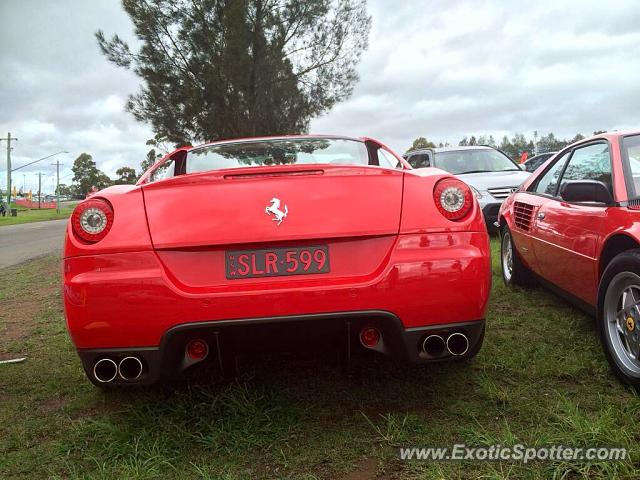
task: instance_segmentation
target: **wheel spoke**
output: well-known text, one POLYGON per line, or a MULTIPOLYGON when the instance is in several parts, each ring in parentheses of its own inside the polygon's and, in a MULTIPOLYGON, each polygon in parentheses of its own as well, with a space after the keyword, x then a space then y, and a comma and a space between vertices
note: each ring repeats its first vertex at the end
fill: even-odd
POLYGON ((623 291, 622 296, 622 305, 624 309, 626 309, 630 308, 633 304, 633 298, 631 294, 630 288, 627 288, 623 291))
POLYGON ((631 298, 632 304, 633 305, 639 304, 637 303, 640 302, 640 295, 637 290, 637 289, 632 286, 627 289, 631 298))

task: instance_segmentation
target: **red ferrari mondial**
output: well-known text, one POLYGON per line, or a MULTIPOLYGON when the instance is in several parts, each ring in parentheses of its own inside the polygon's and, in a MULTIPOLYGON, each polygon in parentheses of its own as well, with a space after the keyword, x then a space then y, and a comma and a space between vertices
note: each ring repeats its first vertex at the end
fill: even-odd
POLYGON ((640 389, 640 211, 640 131, 599 135, 567 147, 549 160, 515 193, 504 202, 499 218, 502 235, 502 272, 506 284, 527 284, 533 275, 588 311, 596 314, 598 327, 605 354, 615 372, 624 380, 640 389))
POLYGON ((326 136, 296 136, 227 141, 179 149, 165 157, 143 175, 137 184, 108 187, 77 206, 68 225, 64 251, 64 300, 67 325, 89 378, 97 385, 150 384, 206 360, 230 369, 236 354, 294 347, 333 346, 343 350, 346 359, 362 348, 416 363, 472 357, 481 347, 490 283, 489 240, 480 209, 468 185, 444 172, 433 168, 413 170, 402 159, 376 140, 326 136))

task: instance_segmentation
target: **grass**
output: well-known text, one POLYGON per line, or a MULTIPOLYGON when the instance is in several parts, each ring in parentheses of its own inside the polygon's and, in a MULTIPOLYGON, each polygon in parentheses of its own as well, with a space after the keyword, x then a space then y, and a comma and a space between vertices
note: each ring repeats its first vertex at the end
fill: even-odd
POLYGON ((406 369, 380 357, 363 364, 362 371, 352 377, 340 374, 333 358, 294 357, 278 356, 243 366, 243 377, 231 385, 209 381, 202 372, 187 375, 184 382, 165 388, 102 392, 87 381, 67 335, 58 290, 58 260, 51 256, 0 271, 0 354, 27 355, 25 363, 0 366, 0 478, 167 478, 237 479, 252 478, 482 478, 491 479, 506 478, 639 478, 640 397, 617 381, 610 372, 597 341, 593 320, 542 289, 507 291, 498 276, 497 245, 494 240, 494 285, 484 347, 474 361, 406 369), (462 442, 472 445, 516 445, 623 446, 631 451, 631 460, 615 462, 401 462, 396 455, 398 446, 449 446, 462 442))
MULTIPOLYGON (((18 207, 17 217, 12 217, 7 213, 5 217, 0 216, 0 226, 35 222, 51 220, 64 219, 68 218, 72 213, 74 206, 63 205, 59 213, 56 212, 56 209, 27 209, 22 207, 18 207)), ((11 208, 16 208, 14 204, 11 208)))

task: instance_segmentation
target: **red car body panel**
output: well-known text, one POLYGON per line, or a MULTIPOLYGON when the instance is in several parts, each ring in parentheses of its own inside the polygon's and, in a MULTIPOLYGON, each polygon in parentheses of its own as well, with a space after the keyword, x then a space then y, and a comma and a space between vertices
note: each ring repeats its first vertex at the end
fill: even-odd
POLYGON ((434 206, 433 191, 437 180, 451 176, 437 169, 412 170, 398 155, 404 170, 372 166, 318 165, 286 165, 228 169, 183 175, 147 184, 152 169, 134 186, 109 187, 92 197, 106 199, 113 207, 115 222, 103 240, 91 245, 77 239, 69 222, 64 249, 64 303, 68 329, 78 351, 95 349, 158 348, 167 332, 176 326, 193 323, 366 311, 391 312, 407 332, 425 327, 484 320, 491 286, 490 245, 482 213, 474 199, 472 210, 462 221, 448 221, 434 206), (301 275, 261 278, 228 279, 225 274, 225 251, 309 246, 320 244, 327 245, 331 262, 330 272, 319 275, 301 275), (269 200, 275 194, 290 208, 286 222, 279 226, 264 212, 269 200))
POLYGON ((357 263, 361 274, 354 278, 353 272, 332 272, 332 277, 319 279, 290 277, 253 279, 231 289, 221 275, 211 278, 204 274, 209 267, 220 266, 221 251, 160 254, 146 252, 65 258, 65 309, 73 341, 78 348, 157 346, 164 332, 178 323, 373 309, 395 312, 406 328, 484 318, 490 289, 488 241, 484 232, 467 232, 456 234, 403 235, 393 238, 366 239, 367 252, 352 256, 360 241, 341 241, 328 245, 335 253, 336 264, 357 263), (182 282, 169 270, 166 264, 190 271, 181 273, 182 282), (373 250, 381 260, 366 257, 373 250), (195 262, 186 267, 184 262, 195 258, 195 262))
POLYGON ((275 242, 321 238, 326 238, 397 234, 400 221, 403 171, 380 168, 325 165, 321 166, 293 165, 295 166, 252 167, 184 175, 151 184, 143 187, 150 233, 155 249, 252 243, 264 239, 275 242), (289 203, 290 212, 285 228, 275 228, 272 222, 264 220, 266 202, 276 193, 285 203, 289 203), (187 229, 172 228, 177 218, 166 213, 175 209, 175 205, 190 205, 179 212, 180 223, 191 226, 187 229), (371 192, 375 192, 376 205, 371 205, 371 192))
POLYGON ((620 150, 620 138, 639 132, 615 132, 586 139, 566 148, 548 160, 524 183, 519 191, 511 195, 504 203, 499 216, 510 228, 518 253, 527 266, 535 273, 588 305, 596 306, 599 280, 602 272, 601 257, 608 240, 617 235, 625 235, 636 242, 640 242, 640 212, 624 206, 605 207, 601 206, 572 203, 526 191, 554 160, 568 150, 595 141, 606 141, 609 145, 612 171, 613 197, 615 202, 625 202, 629 200, 627 192, 620 150), (516 201, 532 206, 531 223, 528 231, 518 227, 514 219, 514 209, 516 201), (543 215, 543 220, 537 217, 543 215))

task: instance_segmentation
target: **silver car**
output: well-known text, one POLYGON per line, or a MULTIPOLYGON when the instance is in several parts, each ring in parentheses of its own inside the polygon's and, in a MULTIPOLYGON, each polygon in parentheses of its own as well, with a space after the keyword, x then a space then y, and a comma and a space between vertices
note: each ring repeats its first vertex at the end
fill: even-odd
POLYGON ((455 175, 472 187, 482 209, 488 229, 492 230, 502 202, 528 178, 530 173, 525 171, 505 154, 498 150, 489 146, 462 146, 415 150, 407 153, 403 156, 414 168, 435 167, 449 172, 455 175))

